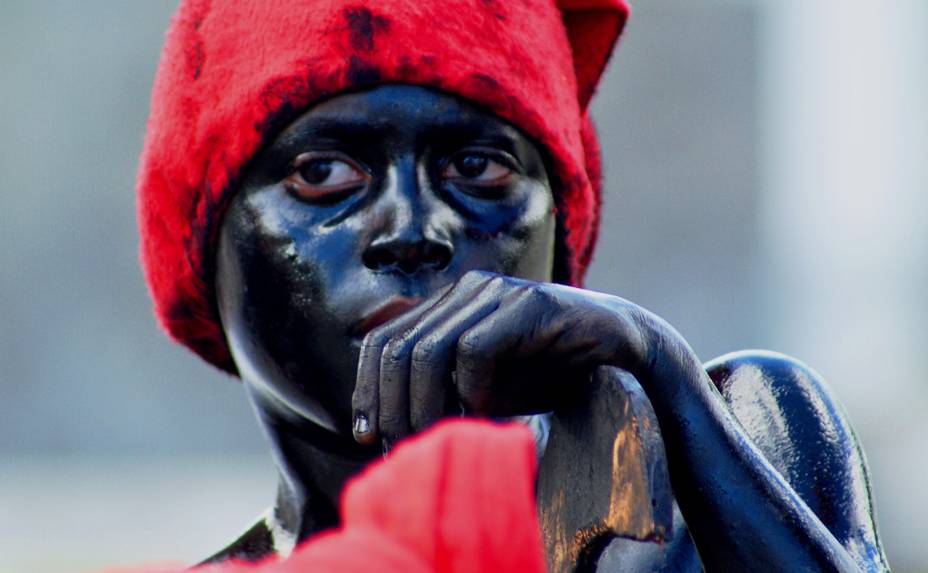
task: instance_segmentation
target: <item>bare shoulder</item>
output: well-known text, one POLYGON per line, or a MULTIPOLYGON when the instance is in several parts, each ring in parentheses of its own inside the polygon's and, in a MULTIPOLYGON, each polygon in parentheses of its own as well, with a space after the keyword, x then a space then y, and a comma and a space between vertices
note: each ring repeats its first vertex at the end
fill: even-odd
POLYGON ((706 364, 706 370, 734 415, 757 447, 840 542, 857 554, 859 561, 872 563, 884 560, 876 529, 868 470, 863 452, 846 414, 832 391, 821 375, 795 358, 772 352, 751 350, 727 354, 706 364))
POLYGON ((797 359, 773 352, 750 350, 725 355, 705 364, 706 370, 738 421, 767 458, 794 487, 798 484, 840 480, 866 468, 858 443, 845 413, 822 376, 797 359), (814 459, 817 463, 807 463, 814 459))

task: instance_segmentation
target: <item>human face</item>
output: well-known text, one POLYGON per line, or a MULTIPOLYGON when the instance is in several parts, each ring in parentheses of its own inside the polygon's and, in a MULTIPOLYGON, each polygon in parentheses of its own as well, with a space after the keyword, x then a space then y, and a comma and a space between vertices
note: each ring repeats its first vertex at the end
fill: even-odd
POLYGON ((251 163, 224 217, 220 232, 216 281, 219 311, 233 358, 251 393, 289 414, 345 435, 351 435, 351 404, 361 340, 368 331, 399 314, 471 270, 478 269, 538 281, 551 281, 555 235, 554 201, 541 152, 526 135, 502 119, 459 98, 424 87, 387 84, 368 91, 337 96, 312 107, 269 143, 251 163))

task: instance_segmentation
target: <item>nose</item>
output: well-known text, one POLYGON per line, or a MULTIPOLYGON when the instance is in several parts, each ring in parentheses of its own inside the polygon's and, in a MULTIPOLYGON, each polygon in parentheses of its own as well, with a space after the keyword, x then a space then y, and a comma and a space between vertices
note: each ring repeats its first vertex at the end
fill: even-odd
POLYGON ((447 267, 451 259, 451 249, 448 244, 430 241, 424 237, 417 237, 413 235, 399 236, 387 241, 372 243, 365 251, 363 255, 363 262, 369 269, 381 272, 397 271, 411 275, 425 270, 440 271, 447 267))
POLYGON ((448 267, 454 252, 453 244, 448 235, 448 214, 437 197, 433 196, 420 186, 414 162, 405 168, 397 168, 389 179, 379 201, 382 211, 378 227, 362 254, 363 264, 369 269, 380 272, 399 272, 410 275, 426 271, 441 271, 448 267))

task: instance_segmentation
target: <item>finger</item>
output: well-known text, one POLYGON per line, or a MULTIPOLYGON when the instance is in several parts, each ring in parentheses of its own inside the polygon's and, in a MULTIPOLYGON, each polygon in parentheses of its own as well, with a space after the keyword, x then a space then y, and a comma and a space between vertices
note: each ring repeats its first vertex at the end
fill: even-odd
POLYGON ((446 412, 446 390, 449 385, 454 364, 454 358, 459 336, 498 309, 500 302, 500 295, 506 288, 505 279, 498 277, 486 283, 480 291, 453 313, 437 317, 431 330, 417 341, 411 355, 410 376, 410 417, 413 429, 419 431, 429 426, 446 412))
MULTIPOLYGON (((433 391, 441 404, 442 386, 420 389, 413 395, 410 388, 410 368, 415 349, 422 338, 431 332, 466 312, 480 312, 480 305, 470 305, 472 299, 479 299, 489 284, 497 284, 504 279, 488 276, 470 280, 454 289, 440 301, 419 317, 418 322, 401 334, 390 340, 384 348, 380 364, 379 417, 379 430, 385 439, 392 443, 417 428, 411 422, 411 412, 417 410, 416 403, 422 400, 431 401, 433 391)), ((469 320, 471 324, 483 317, 490 309, 469 320)), ((482 306, 492 304, 494 299, 483 297, 486 301, 482 306)))
POLYGON ((359 357, 358 373, 355 387, 352 397, 353 423, 352 425, 354 438, 359 443, 365 445, 375 445, 379 439, 376 428, 376 423, 379 413, 379 371, 381 351, 377 346, 362 345, 359 357))
POLYGON ((353 434, 357 442, 366 445, 377 444, 381 439, 379 428, 380 402, 380 366, 384 348, 396 333, 407 329, 417 321, 421 315, 425 313, 452 290, 453 284, 440 289, 430 297, 414 308, 368 333, 363 340, 359 357, 355 388, 352 397, 353 434))
POLYGON ((408 412, 409 389, 405 379, 404 371, 408 369, 408 360, 400 350, 394 349, 389 342, 381 357, 380 365, 378 430, 384 442, 386 447, 392 444, 410 432, 410 428, 408 412))
POLYGON ((456 350, 456 390, 462 403, 468 411, 483 415, 509 415, 535 413, 552 409, 557 396, 564 396, 565 385, 587 378, 585 371, 579 376, 568 372, 576 372, 576 365, 595 364, 602 345, 601 331, 582 327, 587 321, 581 314, 569 311, 570 304, 560 300, 557 290, 548 285, 530 285, 513 292, 496 311, 461 335, 456 350))
POLYGON ((352 399, 354 437, 358 442, 367 445, 379 443, 381 439, 379 424, 380 412, 380 403, 381 361, 387 343, 397 335, 406 331, 416 324, 424 314, 448 296, 460 296, 461 291, 465 291, 490 278, 488 273, 468 273, 454 284, 444 287, 413 309, 371 331, 365 336, 359 356, 358 371, 355 388, 352 399))

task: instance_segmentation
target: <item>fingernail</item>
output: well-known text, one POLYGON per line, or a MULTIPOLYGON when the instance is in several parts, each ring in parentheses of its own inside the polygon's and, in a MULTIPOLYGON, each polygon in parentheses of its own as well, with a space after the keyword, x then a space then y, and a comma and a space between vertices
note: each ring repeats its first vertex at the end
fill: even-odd
POLYGON ((367 415, 363 413, 356 414, 353 430, 356 435, 361 435, 369 433, 371 430, 369 421, 367 415))

